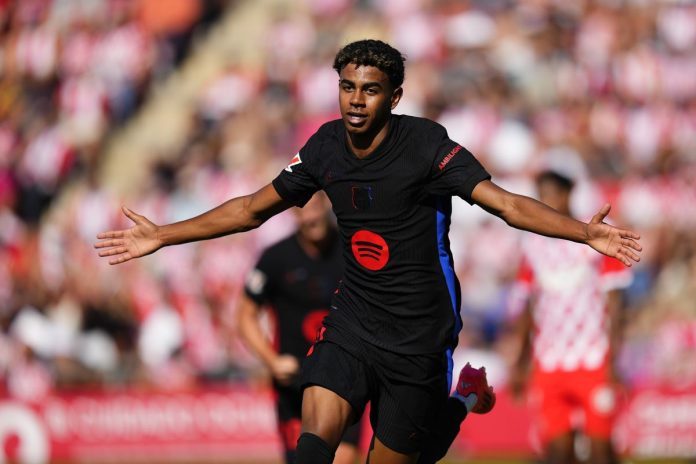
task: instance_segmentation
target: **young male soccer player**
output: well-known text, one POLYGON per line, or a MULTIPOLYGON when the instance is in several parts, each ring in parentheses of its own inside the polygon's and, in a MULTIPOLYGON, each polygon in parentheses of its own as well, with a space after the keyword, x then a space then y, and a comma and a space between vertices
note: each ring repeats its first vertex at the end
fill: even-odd
MULTIPOLYGON (((301 429, 301 411, 302 393, 298 375, 301 363, 312 343, 330 306, 332 297, 343 268, 340 243, 337 232, 330 217, 330 202, 323 193, 319 191, 302 209, 296 208, 297 228, 296 232, 265 250, 255 267, 249 274, 238 310, 238 324, 240 332, 247 345, 254 351, 267 366, 272 375, 276 398, 278 425, 288 464, 294 464, 296 460, 296 448, 301 429), (259 314, 263 306, 269 306, 274 316, 274 335, 272 344, 264 333, 259 320, 259 314)), ((358 445, 361 434, 359 422, 347 429, 337 450, 334 464, 354 464, 358 457, 358 445)))
MULTIPOLYGON (((518 273, 516 297, 518 308, 522 309, 517 325, 522 345, 511 379, 512 392, 521 393, 530 377, 528 396, 537 418, 535 422, 545 449, 546 461, 551 464, 572 463, 574 459, 573 415, 579 410, 583 413, 583 430, 590 440, 590 462, 600 464, 618 463, 611 442, 612 425, 616 410, 613 371, 620 326, 620 289, 629 285, 632 279, 630 271, 615 259, 597 254, 578 244, 529 234, 522 243, 523 262, 518 273)), ((537 177, 537 184, 540 200, 563 214, 570 214, 570 197, 573 186, 572 180, 554 171, 544 171, 537 177)))
POLYGON ((602 223, 609 210, 608 204, 588 223, 577 221, 527 197, 512 194, 495 185, 474 156, 447 136, 446 129, 430 120, 391 114, 403 94, 404 60, 400 52, 380 41, 366 40, 350 43, 338 52, 333 66, 339 74, 338 90, 341 119, 326 123, 313 135, 277 178, 254 194, 232 199, 195 218, 161 227, 125 208, 124 213, 136 223, 131 229, 101 233, 96 247, 115 264, 154 252, 164 246, 217 237, 258 227, 268 218, 294 205, 303 205, 318 189, 327 192, 337 217, 343 249, 344 273, 317 341, 303 368, 302 434, 298 442, 297 459, 300 464, 330 462, 345 428, 359 417, 366 402, 371 400, 371 420, 375 435, 368 459, 373 464, 431 462, 446 452, 451 434, 441 428, 459 427, 452 414, 462 420, 467 411, 487 412, 494 401, 484 377, 464 368, 457 390, 463 401, 460 408, 445 407, 451 379, 451 353, 456 344, 459 327, 459 289, 449 248, 448 229, 452 196, 458 196, 500 217, 513 227, 583 243, 628 265, 639 258, 638 234, 602 223))

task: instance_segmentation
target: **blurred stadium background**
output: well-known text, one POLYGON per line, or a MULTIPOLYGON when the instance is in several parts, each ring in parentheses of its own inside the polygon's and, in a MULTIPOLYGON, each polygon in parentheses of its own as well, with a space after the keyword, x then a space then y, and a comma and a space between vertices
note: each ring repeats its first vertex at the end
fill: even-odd
MULTIPOLYGON (((615 438, 627 461, 695 462, 696 443, 696 3, 675 0, 0 0, 0 421, 0 462, 279 462, 273 410, 266 372, 239 342, 235 326, 235 306, 245 274, 261 249, 292 230, 292 214, 282 214, 254 233, 167 249, 153 256, 115 268, 98 259, 92 247, 97 231, 128 226, 118 209, 124 204, 160 223, 188 218, 233 196, 248 193, 270 181, 321 123, 337 116, 336 76, 330 65, 337 48, 350 40, 368 37, 388 40, 408 56, 405 96, 397 111, 432 118, 446 126, 451 136, 474 152, 502 185, 519 192, 533 194, 532 176, 543 167, 556 167, 573 176, 579 184, 574 200, 575 214, 586 217, 605 201, 613 203, 612 220, 640 231, 645 252, 626 295, 626 329, 620 367, 627 391, 615 438)), ((463 292, 465 326, 457 356, 485 366, 501 396, 498 412, 466 424, 448 460, 515 457, 515 462, 533 462, 535 439, 525 406, 505 395, 507 367, 515 351, 506 317, 506 303, 516 270, 519 234, 480 210, 455 201, 452 241, 463 292)))

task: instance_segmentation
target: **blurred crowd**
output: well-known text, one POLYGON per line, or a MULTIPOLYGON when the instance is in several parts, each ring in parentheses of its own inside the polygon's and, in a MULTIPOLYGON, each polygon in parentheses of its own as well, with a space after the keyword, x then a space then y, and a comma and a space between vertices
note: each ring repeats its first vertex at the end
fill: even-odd
MULTIPOLYGON (((382 0, 303 0, 272 9, 263 42, 248 43, 260 57, 257 65, 231 66, 206 86, 196 102, 185 145, 160 161, 132 168, 149 172, 148 180, 119 198, 105 188, 98 170, 105 140, 146 101, 151 82, 170 74, 187 55, 195 18, 206 17, 204 3, 167 26, 149 24, 161 15, 147 14, 147 1, 0 1, 0 365, 6 394, 36 401, 56 387, 133 385, 157 389, 183 389, 205 382, 260 379, 260 365, 241 345, 235 327, 236 302, 245 278, 261 249, 293 230, 292 215, 283 213, 253 233, 163 250, 148 258, 114 267, 97 258, 92 246, 97 232, 129 225, 118 208, 123 204, 159 224, 193 216, 234 196, 250 193, 270 181, 321 123, 337 117, 337 76, 331 66, 336 51, 349 40, 371 37, 386 39, 407 56, 404 97, 396 112, 428 117, 445 125, 451 137, 472 151, 502 186, 532 196, 534 175, 550 167, 575 179, 577 186, 573 202, 576 216, 587 220, 607 201, 612 203, 611 221, 640 231, 644 250, 631 287, 625 292, 625 333, 620 370, 628 386, 696 387, 696 79, 696 6, 692 2, 659 0, 382 0), (62 199, 68 181, 76 188, 62 199)), ((455 200, 451 238, 462 288, 465 325, 459 349, 494 360, 499 384, 505 381, 505 363, 513 353, 506 307, 517 269, 520 233, 477 208, 455 200)))

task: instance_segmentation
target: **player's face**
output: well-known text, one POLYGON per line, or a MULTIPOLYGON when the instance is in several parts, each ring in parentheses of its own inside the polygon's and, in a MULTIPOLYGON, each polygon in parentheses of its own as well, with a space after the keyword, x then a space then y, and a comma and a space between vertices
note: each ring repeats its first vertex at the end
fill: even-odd
POLYGON ((312 242, 318 242, 324 239, 327 235, 330 227, 329 208, 329 202, 325 195, 321 193, 317 193, 310 199, 304 207, 295 209, 299 233, 306 239, 312 242))
POLYGON ((387 75, 378 68, 371 66, 358 66, 352 63, 345 66, 341 71, 339 77, 339 102, 342 119, 348 132, 357 135, 363 134, 368 135, 374 135, 382 128, 388 119, 392 109, 396 107, 402 95, 401 87, 394 89, 387 75))
POLYGON ((566 190, 555 183, 550 181, 542 181, 537 185, 540 200, 541 202, 562 213, 568 214, 570 209, 570 191, 566 190))

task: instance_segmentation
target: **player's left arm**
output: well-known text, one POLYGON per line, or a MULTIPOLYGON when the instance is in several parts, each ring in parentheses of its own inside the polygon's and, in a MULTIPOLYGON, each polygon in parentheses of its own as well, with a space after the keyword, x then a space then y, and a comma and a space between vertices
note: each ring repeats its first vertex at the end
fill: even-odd
POLYGON ((513 227, 551 237, 564 239, 586 244, 601 253, 618 259, 627 266, 631 266, 633 261, 639 262, 640 258, 638 254, 642 249, 637 240, 641 239, 638 233, 612 226, 603 222, 610 210, 610 204, 605 204, 589 223, 582 222, 560 213, 540 202, 531 198, 506 191, 489 180, 483 180, 475 186, 471 194, 472 201, 487 211, 501 218, 509 225, 513 227))
POLYGON ((606 302, 607 310, 609 317, 609 321, 610 371, 612 377, 612 381, 617 384, 621 384, 621 378, 618 367, 618 359, 623 341, 623 337, 625 322, 625 316, 622 291, 615 289, 608 292, 606 302))
POLYGON ((237 322, 240 334, 247 347, 251 349, 261 360, 270 371, 274 378, 282 385, 289 385, 299 370, 300 365, 298 359, 291 355, 278 353, 264 332, 259 319, 261 309, 259 304, 246 294, 242 294, 237 309, 237 322))

